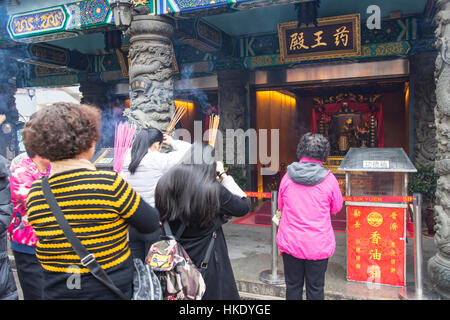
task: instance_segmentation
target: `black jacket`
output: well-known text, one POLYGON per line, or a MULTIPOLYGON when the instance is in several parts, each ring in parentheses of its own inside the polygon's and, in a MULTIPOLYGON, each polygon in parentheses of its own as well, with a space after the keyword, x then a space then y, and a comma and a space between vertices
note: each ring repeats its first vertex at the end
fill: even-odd
MULTIPOLYGON (((241 198, 231 193, 225 187, 221 186, 220 203, 221 201, 220 212, 216 217, 212 226, 204 229, 193 226, 187 226, 181 237, 180 242, 194 263, 198 267, 203 260, 212 236, 213 232, 216 231, 217 237, 214 245, 214 249, 204 276, 206 287, 206 291, 202 300, 236 300, 240 299, 229 257, 227 246, 222 227, 228 220, 224 217, 229 215, 238 217, 243 216, 249 212, 249 205, 246 198, 241 198)), ((173 234, 175 234, 180 226, 180 221, 169 222, 173 234)))
POLYGON ((18 296, 17 289, 9 261, 7 247, 7 230, 10 224, 12 217, 13 206, 11 202, 11 198, 9 178, 9 164, 7 160, 0 155, 0 300, 17 300, 18 296))

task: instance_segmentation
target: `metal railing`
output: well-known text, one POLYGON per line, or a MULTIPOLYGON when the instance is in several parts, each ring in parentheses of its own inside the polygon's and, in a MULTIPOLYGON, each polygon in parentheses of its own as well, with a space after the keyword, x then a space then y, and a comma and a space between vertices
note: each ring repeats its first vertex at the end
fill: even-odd
MULTIPOLYGON (((271 269, 262 271, 259 276, 260 280, 265 283, 273 285, 281 285, 285 283, 284 278, 282 272, 278 271, 278 248, 276 240, 277 230, 277 225, 271 220, 272 241, 271 248, 271 269)), ((278 208, 278 191, 272 191, 270 196, 271 202, 271 219, 275 215, 278 208)), ((257 192, 253 196, 258 197, 257 192)), ((267 194, 266 194, 265 198, 269 198, 267 194)))
POLYGON ((413 210, 414 232, 414 288, 410 287, 402 287, 399 292, 399 297, 404 300, 439 300, 439 295, 432 291, 424 289, 423 282, 423 260, 422 237, 422 194, 416 192, 413 196, 413 210))

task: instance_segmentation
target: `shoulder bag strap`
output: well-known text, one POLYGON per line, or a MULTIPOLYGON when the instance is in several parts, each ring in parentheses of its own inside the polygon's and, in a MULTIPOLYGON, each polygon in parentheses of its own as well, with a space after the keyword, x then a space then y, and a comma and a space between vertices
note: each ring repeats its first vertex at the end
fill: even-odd
POLYGON ((186 228, 186 225, 183 223, 182 222, 175 236, 172 232, 169 224, 168 221, 164 221, 163 225, 164 231, 166 236, 172 238, 178 242, 181 237, 181 236, 186 228))
POLYGON ((93 254, 90 253, 84 246, 73 231, 65 217, 54 196, 50 188, 47 175, 42 178, 42 185, 44 196, 56 220, 75 252, 81 258, 81 264, 89 269, 93 276, 124 300, 129 300, 119 288, 114 284, 105 271, 96 260, 93 254))
POLYGON ((215 230, 212 234, 212 236, 208 247, 204 258, 200 265, 200 272, 203 274, 206 270, 208 267, 209 261, 211 257, 214 247, 215 241, 217 237, 217 233, 215 230))

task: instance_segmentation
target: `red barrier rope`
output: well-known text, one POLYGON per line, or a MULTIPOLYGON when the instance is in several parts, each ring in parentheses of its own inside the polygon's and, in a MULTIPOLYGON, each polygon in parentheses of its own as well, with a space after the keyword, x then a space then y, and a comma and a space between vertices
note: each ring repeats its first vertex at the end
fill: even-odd
POLYGON ((245 191, 248 197, 261 198, 265 198, 270 199, 271 197, 271 193, 257 192, 251 192, 245 191))
MULTIPOLYGON (((355 196, 351 197, 343 197, 344 201, 357 202, 399 202, 408 203, 413 202, 413 196, 384 196, 380 197, 372 196, 364 196, 356 197, 358 196, 355 196)), ((262 198, 271 199, 271 193, 245 191, 248 197, 255 198, 262 198)))

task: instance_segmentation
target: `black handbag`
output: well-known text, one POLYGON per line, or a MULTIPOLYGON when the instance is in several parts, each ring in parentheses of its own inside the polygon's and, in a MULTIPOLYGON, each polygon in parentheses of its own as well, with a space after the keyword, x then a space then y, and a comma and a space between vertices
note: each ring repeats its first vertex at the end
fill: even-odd
MULTIPOLYGON (((42 177, 42 185, 44 196, 56 220, 75 252, 80 258, 83 266, 88 268, 92 275, 123 300, 130 300, 112 281, 104 270, 95 259, 94 255, 90 253, 84 246, 73 231, 65 217, 52 192, 48 180, 48 176, 42 177)), ((159 300, 163 297, 159 281, 153 271, 139 259, 134 259, 134 268, 135 268, 133 284, 133 295, 132 300, 159 300)))

